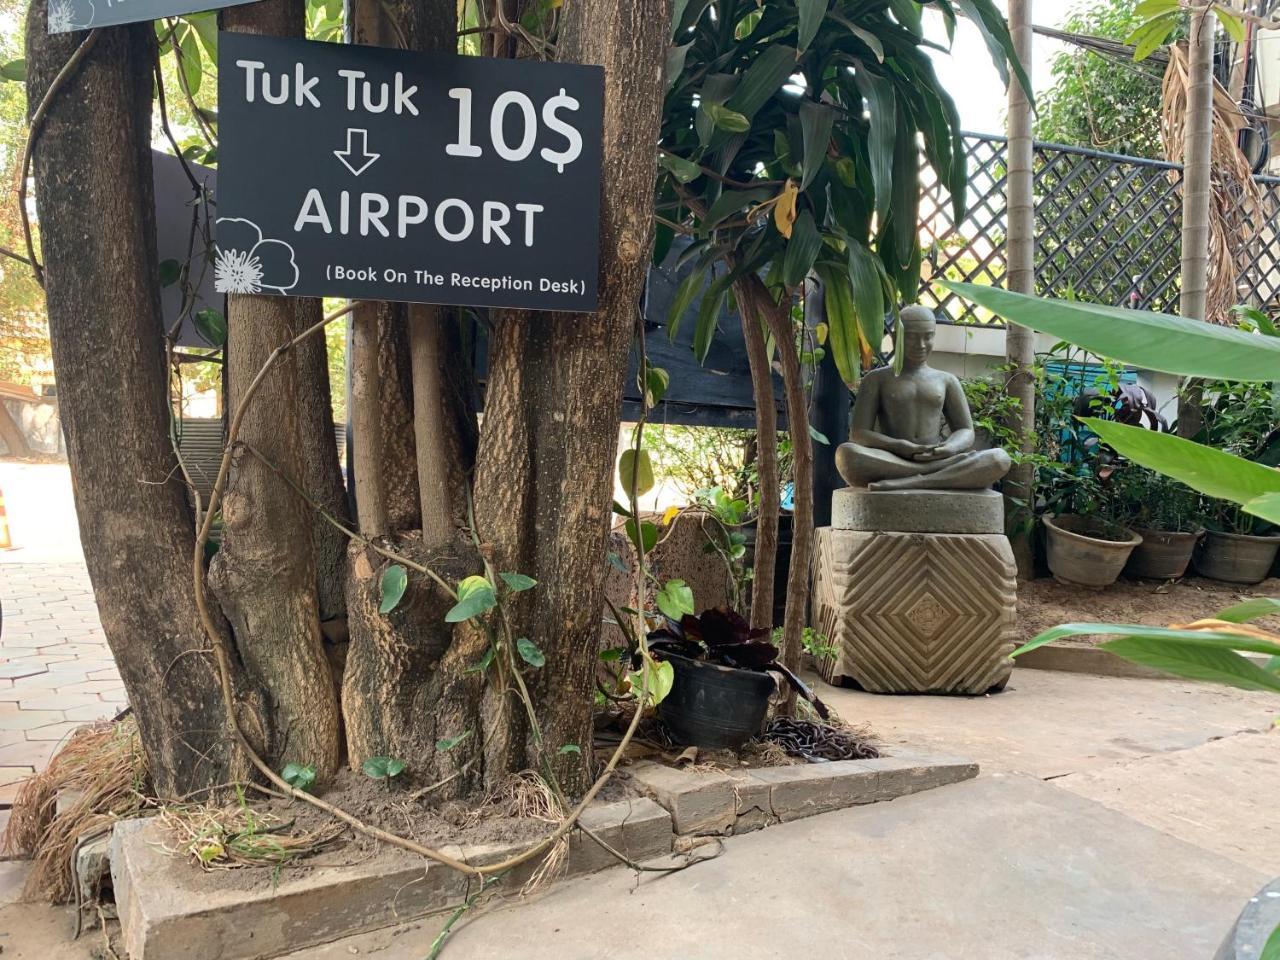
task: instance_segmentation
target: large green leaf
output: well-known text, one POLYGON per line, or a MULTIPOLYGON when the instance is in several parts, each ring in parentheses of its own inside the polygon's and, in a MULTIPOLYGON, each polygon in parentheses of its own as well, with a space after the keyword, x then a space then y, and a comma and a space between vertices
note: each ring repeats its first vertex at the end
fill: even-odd
POLYGON ((723 274, 715 279, 704 296, 699 308, 693 339, 693 352, 699 364, 704 363, 712 342, 720 312, 726 296, 731 274, 723 274))
POLYGON ((801 103, 799 110, 803 142, 802 178, 800 185, 801 190, 806 189, 821 169, 826 158, 836 112, 831 106, 806 100, 801 103))
POLYGON ((848 278, 836 265, 828 263, 818 263, 815 268, 823 287, 828 333, 828 346, 842 380, 851 389, 857 385, 861 370, 861 364, 855 313, 848 278))
POLYGON ((712 205, 702 223, 704 230, 709 230, 745 208, 762 202, 772 196, 773 191, 767 187, 758 187, 744 190, 726 190, 712 205))
POLYGON ((1070 341, 1097 355, 1144 368, 1179 375, 1243 381, 1273 381, 1280 377, 1280 339, 1158 313, 1029 296, 992 287, 941 280, 941 285, 1015 323, 1070 341))
POLYGON ((870 115, 870 133, 867 146, 875 198, 874 209, 882 223, 889 211, 892 195, 893 168, 896 128, 896 96, 892 82, 884 77, 873 74, 866 69, 859 69, 855 75, 858 90, 866 100, 870 115))
POLYGON ((1236 623, 1244 623, 1261 617, 1280 613, 1280 598, 1257 597, 1232 606, 1216 614, 1215 619, 1236 623))
POLYGON ((798 47, 801 52, 805 51, 816 35, 831 0, 796 0, 798 15, 798 47))
POLYGON ((392 564, 385 569, 380 579, 380 597, 379 612, 385 615, 393 611, 403 597, 408 585, 407 569, 400 564, 392 564))
POLYGON ((794 48, 779 44, 770 44, 742 74, 742 79, 736 90, 728 100, 726 106, 750 119, 759 111, 797 69, 797 52, 794 48))
POLYGON ((1231 650, 1148 636, 1128 636, 1105 642, 1100 647, 1132 662, 1151 667, 1188 679, 1220 683, 1243 689, 1280 692, 1280 677, 1274 676, 1250 660, 1231 650))
POLYGON ((1244 504, 1245 512, 1280 526, 1280 492, 1273 492, 1253 499, 1244 504))
POLYGON ((706 281, 707 267, 695 268, 695 269, 681 281, 677 288, 672 300, 667 319, 667 330, 669 339, 674 341, 678 333, 679 327, 685 313, 706 281))
POLYGON ((1280 493, 1280 471, 1269 468, 1171 434, 1166 434, 1097 418, 1080 418, 1106 443, 1122 455, 1141 465, 1174 478, 1209 496, 1245 504, 1271 493, 1280 493))
POLYGON ((884 338, 885 301, 879 261, 866 247, 856 242, 849 242, 849 277, 857 320, 867 344, 874 350, 878 351, 884 338))
POLYGON ((792 234, 787 243, 783 264, 783 282, 789 287, 796 287, 805 280, 822 246, 822 240, 812 215, 808 208, 800 211, 793 226, 792 234))
POLYGON ((1009 82, 1007 66, 1011 66, 1028 98, 1033 100, 1034 92, 1030 80, 1014 51, 1012 39, 1005 18, 990 0, 953 0, 956 7, 977 26, 987 46, 995 66, 1006 86, 1009 82))
POLYGON ((1047 644, 1072 636, 1092 636, 1139 637, 1171 643, 1177 643, 1221 650, 1242 650, 1270 655, 1280 655, 1280 644, 1267 642, 1259 638, 1222 631, 1205 631, 1120 623, 1066 623, 1043 632, 1013 652, 1012 656, 1017 657, 1047 644))

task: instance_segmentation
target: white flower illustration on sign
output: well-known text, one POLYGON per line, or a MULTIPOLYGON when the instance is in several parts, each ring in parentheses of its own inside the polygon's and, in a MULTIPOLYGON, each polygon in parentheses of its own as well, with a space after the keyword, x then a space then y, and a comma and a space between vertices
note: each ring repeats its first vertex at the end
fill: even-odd
POLYGON ((264 239, 258 226, 251 221, 240 218, 218 218, 216 227, 214 271, 215 287, 217 292, 229 294, 273 293, 282 295, 298 283, 299 272, 291 245, 280 240, 264 239))
POLYGON ((76 7, 74 0, 50 0, 48 7, 48 33, 62 33, 87 28, 93 23, 96 12, 92 0, 84 0, 88 8, 88 18, 83 24, 79 24, 75 21, 76 7))

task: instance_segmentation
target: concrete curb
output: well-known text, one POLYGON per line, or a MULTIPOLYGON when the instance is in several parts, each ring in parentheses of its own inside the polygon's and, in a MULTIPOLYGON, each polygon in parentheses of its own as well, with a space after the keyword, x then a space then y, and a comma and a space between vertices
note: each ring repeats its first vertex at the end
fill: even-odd
MULTIPOLYGON (((388 846, 361 863, 284 872, 276 884, 256 889, 218 889, 202 882, 192 863, 165 850, 167 837, 161 824, 154 819, 125 821, 115 826, 111 842, 111 872, 126 953, 133 960, 259 960, 452 909, 468 895, 467 877, 388 846)), ((633 860, 644 861, 670 855, 677 836, 741 833, 854 805, 886 800, 976 777, 978 765, 966 759, 895 749, 893 756, 876 759, 724 771, 682 770, 643 760, 625 769, 649 797, 592 805, 580 820, 592 833, 633 860)), ((582 831, 571 833, 565 877, 580 876, 607 868, 618 862, 582 831)), ((528 846, 523 842, 445 848, 451 855, 477 866, 505 859, 528 846)), ((537 859, 511 872, 502 884, 501 892, 517 890, 539 866, 537 859)))

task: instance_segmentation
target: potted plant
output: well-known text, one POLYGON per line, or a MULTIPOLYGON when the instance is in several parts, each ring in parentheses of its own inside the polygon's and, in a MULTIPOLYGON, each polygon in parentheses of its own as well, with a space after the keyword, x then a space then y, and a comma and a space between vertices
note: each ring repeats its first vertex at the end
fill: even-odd
POLYGON ((1195 547, 1205 532, 1201 521, 1200 498, 1184 484, 1131 462, 1124 467, 1119 483, 1130 527, 1143 541, 1132 552, 1123 572, 1126 576, 1143 579, 1170 580, 1182 577, 1190 564, 1195 547))
MULTIPOLYGON (((1266 383, 1208 380, 1203 383, 1204 423, 1197 440, 1232 455, 1274 467, 1280 459, 1280 435, 1275 428, 1280 416, 1280 394, 1275 383, 1266 383)), ((1210 528, 1193 559, 1197 572, 1212 579, 1233 583, 1254 584, 1266 579, 1280 549, 1280 536, 1274 526, 1243 510, 1236 503, 1205 499, 1208 506, 1206 526, 1210 528)))
POLYGON ((671 663, 675 674, 671 690, 658 706, 659 716, 673 737, 679 742, 708 749, 736 749, 763 731, 770 698, 777 686, 771 672, 780 673, 824 720, 829 716, 826 707, 801 680, 777 662, 778 648, 763 638, 769 631, 762 629, 752 630, 746 620, 726 607, 706 610, 701 615, 685 615, 678 621, 666 617, 662 626, 648 635, 649 650, 656 659, 671 663))

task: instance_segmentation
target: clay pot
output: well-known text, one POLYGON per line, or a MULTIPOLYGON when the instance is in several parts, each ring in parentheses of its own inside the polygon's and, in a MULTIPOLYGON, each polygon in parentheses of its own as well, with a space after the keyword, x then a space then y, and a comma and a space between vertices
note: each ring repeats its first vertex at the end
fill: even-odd
POLYGON ((1201 529, 1193 532, 1170 531, 1139 527, 1133 529, 1142 538, 1142 542, 1134 549, 1124 569, 1125 575, 1135 578, 1163 580, 1170 580, 1182 577, 1190 564, 1195 547, 1205 531, 1201 529))
POLYGON ((683 744, 709 749, 736 749, 763 731, 770 697, 777 686, 769 674, 728 667, 673 655, 664 655, 674 668, 674 682, 671 690, 658 706, 658 713, 674 739, 683 744))
POLYGON ((1074 515, 1053 516, 1046 514, 1043 518, 1046 534, 1046 549, 1048 566, 1055 579, 1064 584, 1100 588, 1110 585, 1117 579, 1135 547, 1142 543, 1142 537, 1127 528, 1112 528, 1091 518, 1074 515), (1111 539, 1113 533, 1126 539, 1111 539))
POLYGON ((1195 570, 1203 576, 1220 581, 1245 584, 1256 584, 1267 578, 1280 548, 1280 535, 1257 536, 1209 531, 1193 557, 1195 570))

